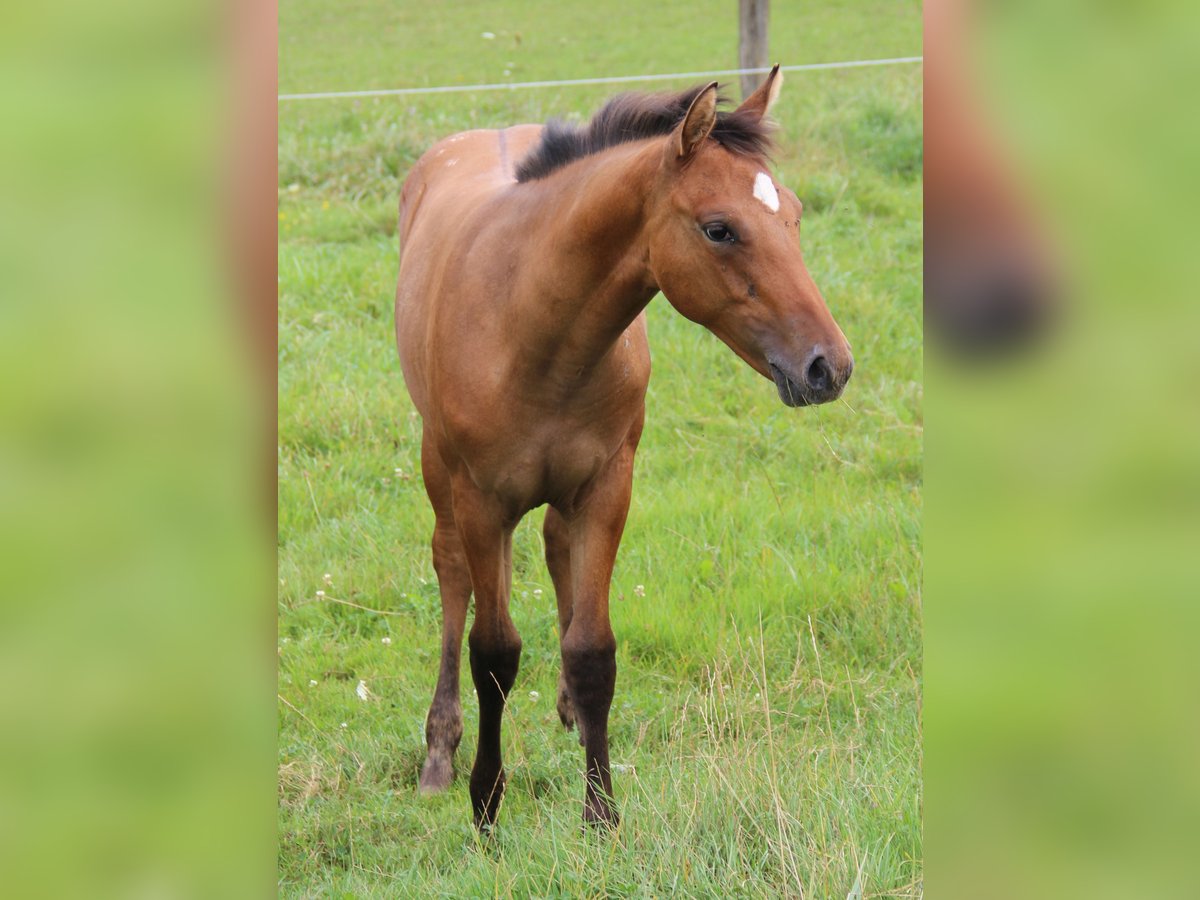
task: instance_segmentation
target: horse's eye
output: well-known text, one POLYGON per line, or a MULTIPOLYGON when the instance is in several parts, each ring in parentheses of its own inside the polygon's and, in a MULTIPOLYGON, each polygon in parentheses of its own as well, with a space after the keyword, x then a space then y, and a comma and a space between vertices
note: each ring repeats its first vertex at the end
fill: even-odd
POLYGON ((702 227, 703 232, 707 239, 715 243, 722 243, 733 242, 735 237, 732 231, 723 223, 709 223, 702 227))

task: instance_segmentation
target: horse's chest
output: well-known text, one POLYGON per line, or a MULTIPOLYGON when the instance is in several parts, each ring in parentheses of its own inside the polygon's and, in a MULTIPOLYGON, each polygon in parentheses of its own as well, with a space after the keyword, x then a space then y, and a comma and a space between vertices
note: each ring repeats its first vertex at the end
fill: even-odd
POLYGON ((621 448, 637 418, 637 408, 631 408, 614 415, 574 411, 552 415, 540 414, 536 416, 513 415, 489 428, 479 429, 480 419, 473 419, 475 427, 460 431, 455 442, 457 454, 471 472, 472 479, 482 491, 502 498, 509 507, 529 509, 544 503, 566 503, 600 473, 621 448))
POLYGON ((621 443, 621 437, 613 432, 617 429, 582 428, 572 433, 558 433, 545 438, 540 449, 542 476, 542 490, 548 495, 558 496, 572 492, 592 479, 616 453, 621 443))

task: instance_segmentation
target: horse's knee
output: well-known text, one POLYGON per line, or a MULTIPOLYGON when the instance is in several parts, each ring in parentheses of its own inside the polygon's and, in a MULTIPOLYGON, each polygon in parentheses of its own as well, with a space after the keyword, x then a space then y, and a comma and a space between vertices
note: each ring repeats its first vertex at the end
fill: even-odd
POLYGON ((607 713, 614 691, 616 671, 616 647, 615 640, 610 633, 597 639, 589 640, 573 639, 570 634, 562 646, 563 674, 577 717, 607 713))
POLYGON ((473 681, 480 697, 490 694, 498 687, 502 695, 506 697, 515 681, 519 666, 522 643, 516 632, 485 638, 477 634, 473 628, 468 640, 473 681))

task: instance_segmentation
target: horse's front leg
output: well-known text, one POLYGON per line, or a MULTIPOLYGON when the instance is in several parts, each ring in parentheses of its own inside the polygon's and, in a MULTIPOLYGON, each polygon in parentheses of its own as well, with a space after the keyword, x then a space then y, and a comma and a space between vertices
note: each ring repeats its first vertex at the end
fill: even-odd
POLYGON ((469 787, 476 826, 483 828, 494 823, 505 787, 505 777, 501 754, 501 723, 504 706, 518 671, 522 643, 509 614, 510 571, 512 524, 506 521, 497 504, 481 494, 465 481, 454 486, 454 515, 466 557, 475 599, 475 617, 468 639, 471 669, 479 706, 479 731, 477 751, 469 787))
POLYGON ((635 442, 631 442, 613 459, 576 508, 566 514, 571 540, 571 575, 573 590, 573 610, 568 630, 562 640, 563 671, 584 746, 586 765, 586 786, 583 819, 587 823, 615 826, 619 819, 613 802, 607 728, 616 675, 616 644, 609 617, 609 592, 613 566, 629 508, 635 442))

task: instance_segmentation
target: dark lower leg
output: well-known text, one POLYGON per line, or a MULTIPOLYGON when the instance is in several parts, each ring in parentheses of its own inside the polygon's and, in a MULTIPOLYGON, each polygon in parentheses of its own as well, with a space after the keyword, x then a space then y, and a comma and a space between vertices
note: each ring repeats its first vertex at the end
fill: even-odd
POLYGON ((585 823, 616 825, 618 820, 612 794, 607 727, 616 678, 615 641, 609 619, 609 593, 612 571, 629 504, 633 457, 639 431, 633 431, 625 452, 613 458, 608 469, 595 481, 591 492, 568 520, 571 544, 572 618, 562 641, 563 671, 585 752, 586 784, 583 816, 585 823))
POLYGON ((475 603, 475 616, 468 640, 471 666, 480 712, 478 745, 470 782, 470 792, 475 821, 478 827, 490 826, 494 822, 504 790, 504 775, 501 754, 501 723, 504 704, 516 677, 522 644, 508 612, 511 568, 511 537, 515 520, 508 516, 495 499, 481 494, 469 479, 465 478, 455 483, 453 494, 454 517, 467 562, 475 603))
POLYGON ((617 825, 618 817, 613 803, 607 732, 608 717, 614 692, 616 672, 615 645, 612 635, 608 633, 592 640, 583 635, 572 634, 563 649, 564 673, 585 748, 586 786, 583 818, 585 822, 610 825, 617 825))
POLYGON ((508 628, 497 634, 485 636, 474 627, 469 638, 471 668, 480 709, 478 749, 470 781, 470 792, 476 826, 493 825, 503 795, 505 780, 501 752, 501 724, 504 704, 515 680, 519 665, 521 641, 509 622, 508 628))

